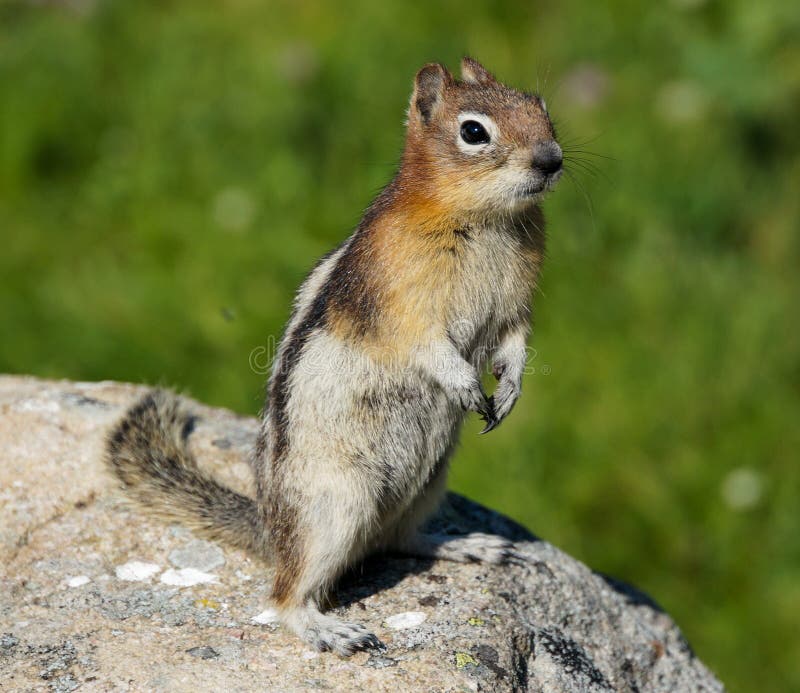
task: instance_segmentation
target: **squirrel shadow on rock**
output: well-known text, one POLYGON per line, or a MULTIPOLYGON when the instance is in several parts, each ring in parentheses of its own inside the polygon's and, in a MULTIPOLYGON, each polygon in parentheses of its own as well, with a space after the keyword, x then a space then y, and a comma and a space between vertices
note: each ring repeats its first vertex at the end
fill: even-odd
MULTIPOLYGON (((350 568, 341 578, 332 593, 331 606, 344 608, 356 604, 375 593, 391 589, 409 576, 429 573, 438 560, 427 557, 416 557, 394 552, 370 554, 360 563, 350 568)), ((423 531, 450 536, 455 540, 473 532, 493 534, 513 542, 541 542, 540 538, 534 535, 522 525, 456 493, 448 492, 444 501, 438 511, 423 527, 423 531)), ((431 574, 434 582, 438 576, 431 574)))
POLYGON ((625 598, 626 603, 635 606, 645 606, 656 612, 664 614, 666 613, 662 607, 653 599, 648 595, 634 587, 614 577, 598 571, 592 573, 601 579, 615 592, 625 598))

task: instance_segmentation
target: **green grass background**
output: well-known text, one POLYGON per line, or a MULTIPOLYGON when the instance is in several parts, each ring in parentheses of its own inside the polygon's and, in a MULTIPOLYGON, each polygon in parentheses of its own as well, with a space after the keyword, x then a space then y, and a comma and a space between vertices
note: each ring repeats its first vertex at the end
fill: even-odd
POLYGON ((404 112, 414 71, 430 59, 456 66, 461 55, 470 52, 512 84, 544 92, 563 138, 612 159, 589 156, 590 170, 579 160, 547 204, 550 252, 536 304, 535 356, 520 404, 499 431, 480 438, 472 420, 453 465, 452 487, 509 514, 596 569, 613 574, 648 590, 679 622, 698 653, 734 691, 800 690, 800 312, 800 129, 800 9, 787 1, 555 2, 275 2, 248 0, 38 2, 3 0, 0 17, 0 371, 87 380, 112 379, 172 384, 202 400, 253 415, 259 409, 264 377, 251 368, 250 353, 281 332, 294 290, 316 258, 349 233, 373 195, 391 176, 401 147, 404 112))

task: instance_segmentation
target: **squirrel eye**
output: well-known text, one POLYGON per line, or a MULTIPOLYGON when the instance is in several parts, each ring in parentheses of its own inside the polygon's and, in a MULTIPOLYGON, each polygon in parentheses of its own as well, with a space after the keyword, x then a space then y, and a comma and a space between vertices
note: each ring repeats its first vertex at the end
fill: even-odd
POLYGON ((462 140, 468 144, 474 145, 483 144, 490 142, 490 137, 485 128, 479 122, 472 120, 467 120, 462 123, 460 132, 462 140))

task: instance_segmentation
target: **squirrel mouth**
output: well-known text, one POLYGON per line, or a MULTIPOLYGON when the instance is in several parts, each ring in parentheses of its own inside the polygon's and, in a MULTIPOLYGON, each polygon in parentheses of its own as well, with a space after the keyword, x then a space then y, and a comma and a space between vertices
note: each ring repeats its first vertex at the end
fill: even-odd
POLYGON ((530 197, 543 194, 552 190, 560 178, 562 173, 562 169, 559 170, 547 175, 541 180, 535 183, 531 183, 521 188, 519 192, 520 197, 530 197))
POLYGON ((530 197, 542 193, 546 187, 543 183, 538 185, 529 185, 521 189, 519 193, 521 197, 530 197))

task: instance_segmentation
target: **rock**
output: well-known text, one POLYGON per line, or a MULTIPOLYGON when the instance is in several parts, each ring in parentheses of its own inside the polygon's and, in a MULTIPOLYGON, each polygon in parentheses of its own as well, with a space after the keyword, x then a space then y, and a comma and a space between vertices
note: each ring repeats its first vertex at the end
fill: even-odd
MULTIPOLYGON (((51 382, 2 375, 0 385, 0 690, 74 689, 179 691, 276 689, 491 691, 721 691, 722 686, 693 653, 675 624, 651 599, 629 586, 594 572, 504 517, 454 495, 435 522, 439 530, 492 532, 516 541, 526 564, 499 567, 413 560, 400 557, 374 557, 342 580, 337 591, 335 611, 346 619, 364 623, 386 643, 386 651, 359 653, 347 660, 311 651, 269 618, 270 569, 242 552, 195 539, 185 530, 169 528, 128 507, 101 463, 105 431, 146 388, 123 384, 51 382), (196 573, 210 576, 213 582, 195 582, 196 573)), ((257 421, 193 403, 199 419, 189 442, 201 463, 239 491, 252 492, 246 453, 257 431, 257 421)))
POLYGON ((224 565, 225 557, 219 546, 210 542, 201 540, 194 540, 169 553, 169 561, 178 568, 183 569, 189 568, 207 572, 224 565))
POLYGON ((427 618, 426 612, 406 612, 393 615, 385 619, 385 625, 392 630, 403 630, 420 626, 427 618))
POLYGON ((214 583, 218 582, 216 575, 210 574, 191 568, 185 568, 180 570, 170 569, 166 570, 160 577, 160 581, 165 584, 169 585, 185 587, 192 586, 204 583, 214 583))
POLYGON ((275 625, 279 623, 277 610, 273 608, 270 608, 251 618, 251 622, 263 625, 275 625))
POLYGON ((207 646, 189 648, 186 652, 191 655, 198 658, 203 659, 215 659, 220 656, 218 652, 212 648, 207 646))
POLYGON ((126 563, 115 568, 115 575, 120 580, 135 582, 141 582, 148 581, 161 570, 160 566, 156 564, 133 560, 126 563))
POLYGON ((89 583, 92 580, 87 576, 82 575, 69 578, 66 582, 67 586, 71 588, 77 588, 89 583))

